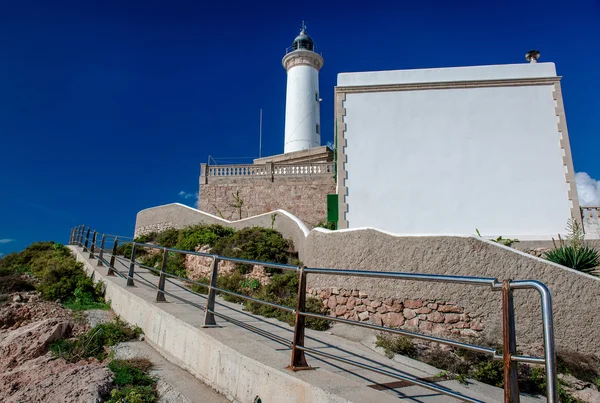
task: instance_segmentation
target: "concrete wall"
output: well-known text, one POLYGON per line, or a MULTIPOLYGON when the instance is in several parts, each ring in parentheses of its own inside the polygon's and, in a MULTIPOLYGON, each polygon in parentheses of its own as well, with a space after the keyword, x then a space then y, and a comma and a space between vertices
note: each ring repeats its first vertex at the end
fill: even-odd
POLYGON ((229 205, 234 201, 232 195, 239 191, 239 196, 243 201, 242 217, 246 218, 280 209, 286 210, 297 216, 310 226, 314 226, 319 222, 326 219, 327 213, 327 194, 336 193, 333 175, 275 176, 273 182, 271 178, 257 177, 220 177, 210 176, 206 178, 207 182, 200 185, 198 208, 215 215, 220 211, 225 219, 239 219, 238 211, 229 205))
POLYGON ((553 63, 533 64, 339 74, 337 91, 344 94, 343 109, 343 147, 339 148, 345 176, 340 174, 340 199, 346 208, 341 209, 340 218, 347 228, 374 227, 407 235, 471 235, 477 227, 483 235, 517 237, 523 239, 548 239, 563 230, 573 211, 574 202, 570 196, 571 185, 564 171, 573 176, 570 154, 565 161, 565 134, 558 125, 556 74, 553 63), (500 86, 498 80, 513 80, 500 86))
MULTIPOLYGON (((329 231, 318 228, 311 231, 296 218, 283 212, 278 212, 275 228, 294 241, 302 261, 310 267, 340 268, 353 270, 391 271, 488 277, 518 280, 531 279, 541 281, 549 287, 554 300, 555 333, 558 350, 600 355, 597 341, 600 337, 600 320, 597 314, 600 309, 600 279, 549 262, 519 251, 477 237, 435 236, 412 237, 400 236, 369 228, 352 230, 329 231)), ((359 291, 370 298, 382 300, 388 298, 429 301, 442 300, 461 309, 483 327, 483 337, 499 342, 501 333, 501 295, 483 287, 357 278, 339 278, 322 275, 309 275, 308 280, 310 289, 342 288, 359 291)), ((136 234, 154 228, 153 225, 172 225, 178 227, 200 222, 213 223, 221 222, 238 228, 257 225, 271 227, 269 214, 236 222, 226 222, 215 217, 181 205, 168 205, 144 210, 137 214, 136 234)), ((517 291, 515 303, 518 341, 521 348, 541 343, 542 334, 539 295, 533 291, 517 291)))

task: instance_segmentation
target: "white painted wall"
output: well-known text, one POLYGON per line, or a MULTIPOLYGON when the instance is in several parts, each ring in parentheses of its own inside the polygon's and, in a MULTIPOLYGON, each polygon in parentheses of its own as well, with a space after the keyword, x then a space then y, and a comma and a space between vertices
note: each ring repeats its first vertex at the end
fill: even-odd
MULTIPOLYGON (((347 93, 345 104, 346 140, 348 204, 347 220, 350 228, 374 227, 402 234, 418 235, 433 234, 473 234, 476 227, 485 235, 518 237, 522 239, 546 239, 564 231, 570 212, 566 181, 551 85, 533 86, 361 93, 347 93)), ((553 76, 554 64, 547 63, 535 65, 493 66, 448 69, 438 69, 395 72, 341 74, 337 83, 352 84, 392 83, 389 79, 422 81, 426 75, 432 83, 437 80, 431 70, 438 70, 440 80, 455 81, 467 69, 477 78, 517 78, 527 70, 530 77, 553 76)))
POLYGON ((319 94, 318 76, 318 72, 315 68, 305 65, 298 65, 288 69, 287 76, 286 109, 284 153, 286 153, 308 149, 320 146, 320 134, 316 134, 316 125, 320 123, 320 105, 317 94, 319 94))

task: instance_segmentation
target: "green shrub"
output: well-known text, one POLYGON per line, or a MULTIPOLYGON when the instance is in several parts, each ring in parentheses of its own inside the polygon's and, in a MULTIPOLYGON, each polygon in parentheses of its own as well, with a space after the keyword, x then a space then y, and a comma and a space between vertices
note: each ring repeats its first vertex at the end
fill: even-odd
MULTIPOLYGON (((193 291, 200 294, 207 294, 208 292, 208 287, 197 284, 189 283, 188 287, 193 291)), ((197 281, 206 284, 210 284, 210 279, 207 277, 202 277, 194 281, 197 281)))
POLYGON ((586 273, 592 272, 594 268, 600 265, 600 253, 592 247, 587 245, 583 245, 578 248, 571 245, 563 245, 552 249, 545 254, 546 259, 555 263, 586 273))
POLYGON ((418 351, 413 344, 411 339, 407 337, 403 336, 394 336, 387 334, 377 335, 376 340, 376 346, 383 348, 386 356, 389 358, 393 358, 395 354, 398 354, 412 358, 416 358, 418 355, 418 351))
POLYGON ((177 243, 179 234, 179 230, 172 228, 166 230, 159 233, 156 242, 161 246, 171 248, 175 247, 177 243))
POLYGON ((477 363, 473 371, 471 376, 475 379, 481 382, 499 387, 503 387, 504 381, 504 369, 502 361, 495 360, 488 358, 484 360, 477 363))
POLYGON ((231 236, 235 233, 235 229, 226 227, 219 225, 198 225, 194 226, 188 227, 179 231, 176 247, 177 249, 194 251, 197 246, 202 245, 208 245, 213 246, 220 238, 231 236))
MULTIPOLYGON (((257 227, 252 227, 240 230, 231 235, 220 238, 215 244, 212 249, 212 253, 224 256, 250 260, 254 260, 277 263, 287 263, 290 256, 290 250, 292 246, 280 233, 274 230, 257 227)), ((248 273, 251 269, 251 265, 239 265, 241 273, 248 273)), ((272 273, 276 273, 280 270, 266 268, 267 272, 272 273)))
POLYGON ((73 294, 73 298, 70 299, 63 305, 72 310, 87 310, 94 309, 109 310, 111 305, 107 303, 101 298, 102 283, 100 282, 93 286, 93 290, 91 292, 87 287, 87 280, 84 286, 78 285, 73 294))
MULTIPOLYGON (((254 297, 263 301, 269 302, 295 309, 297 304, 298 282, 298 273, 289 271, 282 274, 276 274, 271 277, 271 282, 259 290, 254 297)), ((253 313, 268 317, 276 318, 293 326, 296 316, 289 312, 276 308, 250 301, 246 301, 245 305, 247 310, 253 313)), ((307 317, 305 323, 306 327, 317 330, 325 330, 329 328, 329 321, 324 319, 307 317)), ((322 314, 324 313, 324 308, 320 300, 313 298, 307 298, 305 308, 307 312, 322 314)))
POLYGON ((108 364, 108 368, 114 373, 114 381, 117 386, 133 385, 150 386, 155 383, 155 379, 148 375, 147 372, 152 366, 151 362, 146 359, 131 359, 127 360, 113 360, 108 364))
POLYGON ((106 402, 111 403, 152 403, 157 401, 157 395, 153 386, 125 386, 114 389, 111 393, 111 398, 106 402))
POLYGON ((12 253, 5 256, 0 260, 0 277, 12 274, 31 273, 31 262, 37 259, 38 257, 50 254, 55 254, 58 256, 69 256, 70 254, 68 248, 64 247, 65 248, 54 249, 54 242, 38 242, 32 244, 22 251, 17 253, 12 253))
MULTIPOLYGON (((240 294, 246 294, 243 289, 242 282, 243 284, 244 279, 240 273, 236 272, 229 275, 217 276, 217 287, 240 294)), ((222 294, 223 299, 230 302, 239 303, 246 301, 239 297, 223 293, 222 294)))
POLYGON ((23 278, 20 274, 8 274, 4 276, 0 275, 0 294, 8 294, 14 292, 26 291, 30 291, 35 290, 35 286, 28 280, 23 278))
POLYGON ((131 327, 118 318, 114 322, 100 324, 74 339, 62 339, 55 342, 50 345, 50 350, 55 357, 59 357, 73 363, 86 358, 94 357, 101 361, 107 357, 107 352, 104 346, 113 346, 121 342, 127 341, 137 337, 143 333, 139 327, 131 327))
POLYGON ((150 232, 150 233, 142 235, 139 236, 134 239, 134 242, 143 243, 147 243, 154 242, 156 241, 158 237, 158 233, 156 232, 150 232))
POLYGON ((336 230, 337 228, 337 224, 334 222, 328 221, 325 219, 317 223, 315 227, 318 228, 324 228, 330 230, 336 230))

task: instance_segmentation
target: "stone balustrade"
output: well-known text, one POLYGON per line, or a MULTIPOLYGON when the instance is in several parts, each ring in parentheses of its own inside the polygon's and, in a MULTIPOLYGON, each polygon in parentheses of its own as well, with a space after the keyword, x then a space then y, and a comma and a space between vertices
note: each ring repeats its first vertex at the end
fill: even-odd
POLYGON ((583 223, 583 227, 586 234, 586 237, 592 239, 596 238, 600 238, 600 207, 590 206, 588 207, 582 207, 581 210, 583 223))
POLYGON ((322 163, 282 164, 265 164, 257 165, 253 164, 241 165, 219 165, 213 166, 202 164, 201 171, 201 177, 244 177, 285 176, 329 175, 334 175, 334 162, 322 163))

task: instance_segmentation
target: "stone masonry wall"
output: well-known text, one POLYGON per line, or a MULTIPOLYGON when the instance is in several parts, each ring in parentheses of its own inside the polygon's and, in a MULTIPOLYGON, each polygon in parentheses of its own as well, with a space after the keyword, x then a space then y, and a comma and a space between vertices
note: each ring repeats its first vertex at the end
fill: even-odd
POLYGON ((309 289, 308 294, 321 300, 328 311, 330 316, 371 323, 381 326, 417 331, 421 333, 442 336, 452 335, 464 338, 483 336, 484 323, 482 315, 469 313, 462 307, 453 302, 430 299, 431 300, 394 298, 381 298, 371 297, 366 293, 356 289, 352 290, 331 287, 322 289, 317 288, 309 289))
POLYGON ((279 209, 285 210, 295 215, 310 227, 314 227, 318 223, 326 218, 327 212, 327 194, 335 193, 335 183, 332 175, 310 175, 305 176, 297 176, 275 177, 273 181, 269 178, 241 177, 207 177, 208 183, 200 185, 198 209, 219 216, 221 212, 226 220, 239 220, 238 210, 230 205, 235 202, 232 195, 239 191, 239 197, 243 200, 242 219, 279 209))

